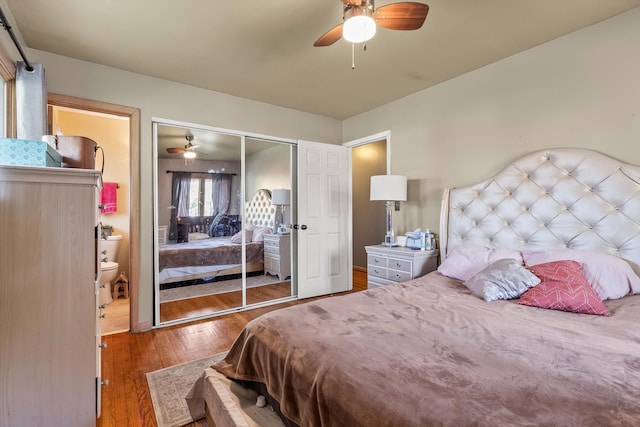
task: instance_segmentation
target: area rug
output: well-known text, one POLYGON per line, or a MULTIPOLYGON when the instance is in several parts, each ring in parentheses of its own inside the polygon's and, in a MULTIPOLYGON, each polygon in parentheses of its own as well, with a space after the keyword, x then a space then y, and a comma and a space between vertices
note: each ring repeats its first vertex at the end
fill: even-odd
POLYGON ((158 427, 179 427, 194 421, 189 411, 185 398, 190 389, 196 381, 208 367, 225 356, 226 351, 210 357, 166 368, 152 372, 146 374, 148 384, 156 417, 158 427))
MULTIPOLYGON (((235 291, 240 290, 242 285, 242 279, 231 279, 222 281, 213 281, 209 283, 178 287, 164 290, 160 290, 160 302, 171 302, 191 298, 235 291)), ((247 288, 251 288, 269 284, 283 282, 275 276, 265 275, 247 277, 247 288)))

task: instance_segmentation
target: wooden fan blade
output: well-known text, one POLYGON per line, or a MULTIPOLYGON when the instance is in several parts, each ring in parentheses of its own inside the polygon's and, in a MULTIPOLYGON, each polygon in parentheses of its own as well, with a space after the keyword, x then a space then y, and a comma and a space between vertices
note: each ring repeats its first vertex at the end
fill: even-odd
POLYGON ((183 154, 185 151, 185 149, 176 147, 169 147, 168 149, 167 147, 167 152, 171 154, 183 154))
POLYGON ((362 0, 342 0, 342 3, 346 5, 349 5, 360 6, 362 2, 362 0))
POLYGON ((397 30, 415 30, 421 28, 425 20, 430 7, 426 4, 414 2, 401 2, 399 3, 394 3, 384 6, 379 7, 373 14, 374 19, 379 26, 390 29, 397 30))
POLYGON ((341 23, 321 36, 314 44, 314 47, 322 47, 332 45, 342 37, 342 30, 343 24, 341 23))

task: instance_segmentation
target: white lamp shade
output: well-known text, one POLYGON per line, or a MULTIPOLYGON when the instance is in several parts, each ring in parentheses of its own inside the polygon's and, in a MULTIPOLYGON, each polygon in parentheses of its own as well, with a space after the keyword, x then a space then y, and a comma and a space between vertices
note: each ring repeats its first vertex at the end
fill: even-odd
POLYGON ((272 192, 272 204, 275 205, 289 205, 290 203, 290 190, 288 189, 273 189, 272 192))
POLYGON ((379 175, 377 176, 371 176, 370 189, 370 200, 399 201, 407 201, 407 177, 398 175, 379 175))

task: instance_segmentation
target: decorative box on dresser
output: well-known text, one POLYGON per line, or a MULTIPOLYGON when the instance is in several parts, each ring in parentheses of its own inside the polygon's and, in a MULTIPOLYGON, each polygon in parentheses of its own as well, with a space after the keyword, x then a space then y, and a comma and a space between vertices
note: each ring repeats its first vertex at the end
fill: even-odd
POLYGON ((367 255, 367 280, 369 289, 396 283, 404 282, 423 275, 435 270, 437 268, 438 250, 430 250, 424 251, 411 249, 404 247, 389 247, 381 245, 376 246, 366 246, 365 248, 367 255))
POLYGON ((98 199, 101 180, 99 171, 76 169, 0 166, 0 397, 0 426, 94 426, 100 409, 100 361, 101 341, 98 317, 99 260, 98 199))
POLYGON ((277 276, 281 281, 291 276, 291 245, 290 234, 264 234, 264 266, 265 274, 271 274, 277 276))

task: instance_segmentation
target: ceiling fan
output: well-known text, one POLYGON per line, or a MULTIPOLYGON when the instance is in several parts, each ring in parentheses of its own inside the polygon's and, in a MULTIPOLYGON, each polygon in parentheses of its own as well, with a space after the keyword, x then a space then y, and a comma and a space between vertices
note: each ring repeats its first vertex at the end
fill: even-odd
POLYGON ((199 154, 205 154, 205 153, 196 152, 196 148, 200 146, 199 144, 193 144, 194 136, 189 134, 184 137, 188 141, 184 148, 176 147, 171 147, 167 148, 167 152, 171 154, 182 154, 187 159, 191 159, 195 158, 199 154))
POLYGON ((415 30, 421 28, 429 11, 429 6, 423 3, 413 2, 400 2, 387 5, 375 9, 373 0, 341 0, 344 5, 343 16, 343 22, 322 35, 313 45, 317 47, 330 46, 342 37, 352 43, 362 43, 367 41, 375 35, 376 25, 393 30, 415 30))

